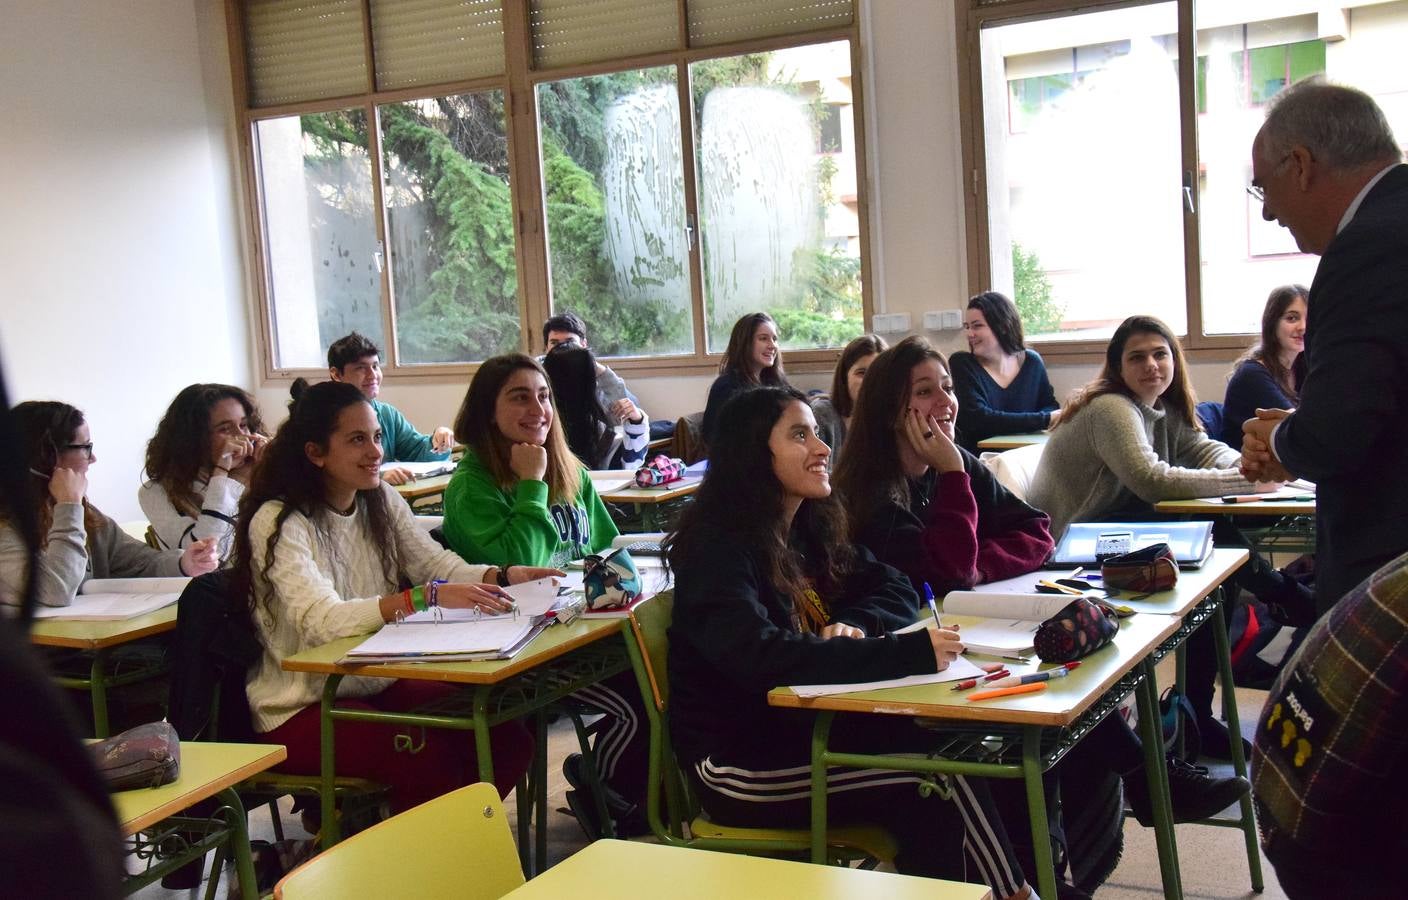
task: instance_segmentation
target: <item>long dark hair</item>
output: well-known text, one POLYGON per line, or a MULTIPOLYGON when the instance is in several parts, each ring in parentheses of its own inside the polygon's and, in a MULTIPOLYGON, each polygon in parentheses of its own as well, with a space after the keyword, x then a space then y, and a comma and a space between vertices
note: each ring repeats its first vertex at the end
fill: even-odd
POLYGON ((614 423, 600 403, 596 391, 596 360, 590 350, 572 342, 558 345, 546 354, 543 364, 558 417, 561 421, 569 449, 590 468, 595 467, 597 447, 602 431, 613 427, 614 423))
MULTIPOLYGON (((26 401, 15 406, 10 412, 21 437, 25 463, 29 471, 27 481, 29 491, 15 504, 24 503, 36 513, 40 549, 47 547, 48 534, 52 521, 54 503, 50 495, 48 482, 57 464, 59 456, 72 441, 78 429, 86 421, 82 412, 72 405, 57 401, 26 401)), ((85 497, 83 501, 85 530, 90 541, 100 525, 101 515, 85 497)))
POLYGON ((1307 365, 1304 353, 1298 354, 1291 367, 1286 367, 1281 359, 1282 348, 1277 334, 1281 318, 1292 303, 1298 299, 1308 303, 1308 288, 1299 284, 1291 284, 1278 287, 1272 290, 1266 302, 1261 321, 1261 333, 1259 341, 1233 363, 1233 373, 1244 362, 1250 360, 1260 363, 1269 371, 1278 385, 1292 402, 1298 402, 1298 391, 1304 377, 1307 365))
POLYGON ((885 351, 889 347, 884 339, 877 334, 866 333, 850 341, 842 351, 833 375, 830 401, 837 414, 848 419, 853 415, 853 405, 849 390, 848 378, 851 368, 862 358, 885 351))
POLYGON ((756 377, 752 374, 752 359, 754 336, 758 328, 764 324, 771 324, 776 328, 776 321, 764 311, 745 315, 738 319, 732 329, 723 360, 720 365, 720 374, 731 372, 740 377, 747 383, 773 386, 790 387, 783 368, 783 356, 780 346, 773 364, 761 370, 756 377))
POLYGON ((1174 371, 1171 384, 1161 396, 1165 412, 1181 416, 1188 425, 1199 431, 1204 430, 1196 413, 1196 395, 1188 378, 1186 361, 1179 342, 1169 327, 1159 319, 1149 316, 1130 316, 1116 329, 1107 347, 1104 366, 1096 379, 1074 392, 1063 409, 1058 428, 1072 420, 1081 409, 1098 396, 1114 393, 1139 402, 1122 378, 1122 355, 1126 344, 1131 337, 1141 334, 1151 334, 1164 338, 1174 359, 1174 371))
MULTIPOLYGON (((260 577, 267 579, 285 520, 297 512, 316 524, 326 510, 324 472, 309 459, 305 447, 310 443, 326 449, 344 410, 359 403, 369 404, 359 389, 350 383, 328 381, 310 386, 290 405, 289 416, 270 441, 240 501, 234 554, 236 562, 233 575, 236 595, 248 597, 251 613, 261 606, 267 614, 273 615, 272 595, 262 597, 256 597, 250 526, 262 504, 275 500, 283 503, 266 543, 260 577)), ((399 547, 393 534, 387 502, 379 487, 358 492, 358 502, 364 505, 372 543, 382 549, 382 569, 388 582, 398 583, 401 570, 399 547)))
POLYGON ((210 413, 217 403, 232 398, 241 404, 251 432, 264 433, 264 425, 252 397, 241 388, 228 384, 206 383, 190 385, 178 393, 169 406, 147 446, 145 468, 147 478, 161 487, 177 511, 193 518, 199 517, 201 499, 192 488, 195 481, 211 465, 212 445, 210 430, 210 413))
MULTIPOLYGON (((521 353, 499 355, 483 362, 472 379, 454 423, 455 438, 470 448, 501 488, 508 489, 518 481, 509 464, 510 444, 495 424, 495 410, 500 392, 511 375, 518 370, 535 370, 547 380, 546 372, 535 360, 521 353)), ((548 459, 545 477, 551 502, 573 503, 580 487, 580 464, 568 447, 560 417, 555 411, 545 444, 548 459)))
POLYGON ((760 569, 774 589, 790 597, 804 575, 812 576, 821 595, 834 592, 855 561, 844 510, 834 497, 803 500, 794 517, 791 530, 807 548, 808 572, 803 574, 789 545, 789 533, 783 522, 783 490, 773 470, 769 440, 772 429, 787 408, 794 403, 807 404, 806 397, 794 389, 767 387, 742 392, 727 401, 720 412, 718 438, 710 447, 710 465, 694 501, 685 510, 676 530, 665 541, 668 562, 673 569, 687 568, 695 559, 707 556, 720 531, 737 537, 757 554, 760 569))
POLYGON ((887 502, 909 503, 908 489, 900 461, 900 425, 907 409, 911 376, 914 367, 928 360, 935 360, 948 372, 947 360, 921 336, 911 335, 881 354, 872 362, 863 382, 846 439, 846 451, 838 465, 834 477, 836 491, 844 500, 852 523, 857 525, 870 521, 878 507, 887 502))
POLYGON ((1017 354, 1025 350, 1024 332, 1019 312, 1011 299, 999 292, 991 291, 974 295, 968 302, 967 309, 980 311, 1002 350, 1008 354, 1017 354))

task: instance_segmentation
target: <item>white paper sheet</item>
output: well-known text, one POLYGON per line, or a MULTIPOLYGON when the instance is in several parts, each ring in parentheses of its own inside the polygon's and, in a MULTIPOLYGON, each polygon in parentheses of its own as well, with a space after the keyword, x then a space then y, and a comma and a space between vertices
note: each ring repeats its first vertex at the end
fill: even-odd
POLYGON ((383 472, 389 468, 403 468, 409 470, 418 479, 453 473, 457 464, 449 460, 436 460, 434 461, 400 461, 383 463, 379 468, 383 472))
POLYGON ((86 593, 77 595, 71 605, 64 607, 50 607, 40 606, 34 611, 35 618, 84 621, 114 621, 132 618, 150 613, 175 603, 179 595, 175 593, 86 593))
POLYGON ((445 623, 420 627, 389 624, 347 653, 349 659, 367 656, 416 658, 450 654, 493 653, 515 645, 533 627, 528 616, 500 617, 472 622, 445 623))
POLYGON ((82 584, 78 594, 180 594, 191 580, 187 577, 150 577, 141 578, 90 579, 82 584))
POLYGON ((964 657, 959 657, 953 661, 948 668, 941 672, 866 683, 795 685, 789 687, 800 697, 810 697, 872 691, 890 688, 942 683, 980 677, 986 674, 982 669, 964 657))
MULTIPOLYGON (((563 579, 545 578, 505 588, 505 593, 513 597, 518 607, 518 617, 530 617, 541 616, 554 607, 558 601, 557 582, 563 579)), ((457 609, 441 607, 439 621, 443 623, 456 622, 472 622, 508 618, 514 618, 512 613, 489 615, 470 609, 457 609)), ((402 622, 412 624, 434 624, 437 620, 434 610, 426 610, 406 617, 402 622)), ((577 573, 579 585, 581 573, 577 573)))

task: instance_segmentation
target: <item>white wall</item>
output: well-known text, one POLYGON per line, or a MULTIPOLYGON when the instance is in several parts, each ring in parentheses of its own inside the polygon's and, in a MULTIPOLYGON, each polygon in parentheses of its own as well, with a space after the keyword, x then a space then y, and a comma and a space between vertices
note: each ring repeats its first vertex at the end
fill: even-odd
POLYGON ((135 499, 145 442, 171 396, 194 380, 250 383, 250 326, 239 263, 240 246, 229 136, 230 91, 221 6, 200 0, 150 0, 99 4, 88 0, 0 0, 0 106, 6 122, 0 144, 0 271, 4 271, 0 348, 12 399, 62 399, 86 411, 100 458, 91 475, 90 499, 119 521, 141 517, 135 499))

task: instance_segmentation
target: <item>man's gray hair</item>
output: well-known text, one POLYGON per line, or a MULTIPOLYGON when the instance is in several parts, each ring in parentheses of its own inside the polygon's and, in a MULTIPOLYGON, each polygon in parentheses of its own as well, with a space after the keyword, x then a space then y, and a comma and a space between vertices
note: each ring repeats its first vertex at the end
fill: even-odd
POLYGON ((1331 83, 1317 75, 1297 82, 1279 93, 1269 104, 1262 135, 1271 156, 1281 156, 1297 145, 1307 147, 1315 159, 1334 171, 1347 171, 1375 163, 1385 164, 1402 158, 1402 152, 1382 111, 1369 95, 1355 88, 1331 83))

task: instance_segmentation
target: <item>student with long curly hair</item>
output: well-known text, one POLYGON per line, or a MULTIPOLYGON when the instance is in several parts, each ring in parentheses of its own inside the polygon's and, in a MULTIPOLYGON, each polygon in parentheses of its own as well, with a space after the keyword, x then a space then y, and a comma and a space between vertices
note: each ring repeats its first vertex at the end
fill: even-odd
POLYGON ((215 538, 221 562, 227 560, 232 549, 238 503, 268 440, 254 399, 243 389, 225 384, 193 384, 176 394, 147 446, 145 472, 148 479, 138 491, 138 501, 163 548, 183 548, 196 540, 215 538))
MULTIPOLYGON (((261 740, 286 745, 289 757, 278 769, 297 775, 320 772, 320 700, 325 677, 283 670, 285 658, 334 640, 373 632, 398 615, 423 609, 433 579, 441 606, 501 613, 511 606, 499 586, 554 574, 549 569, 474 565, 438 545, 414 520, 408 505, 378 475, 384 455, 378 416, 361 391, 350 383, 326 382, 308 387, 291 406, 289 417, 271 441, 241 502, 236 542, 234 580, 237 596, 246 596, 265 650, 245 682, 254 726, 261 740)), ((377 722, 337 721, 338 772, 389 784, 393 809, 399 812, 478 779, 473 736, 461 731, 427 729, 423 746, 413 761, 395 751, 393 737, 401 727, 377 722)), ((414 708, 456 691, 452 685, 361 676, 345 678, 339 685, 340 706, 399 711, 414 708)), ((526 771, 533 751, 528 730, 515 721, 491 729, 496 786, 505 795, 526 771)))

